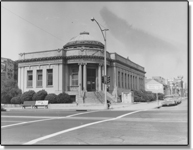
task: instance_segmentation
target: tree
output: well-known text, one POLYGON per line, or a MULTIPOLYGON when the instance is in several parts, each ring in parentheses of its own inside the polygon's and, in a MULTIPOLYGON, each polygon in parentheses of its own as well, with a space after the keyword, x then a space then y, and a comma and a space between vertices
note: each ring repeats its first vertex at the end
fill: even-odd
POLYGON ((12 98, 11 101, 12 104, 21 104, 22 103, 21 100, 21 95, 19 95, 17 96, 12 98))
POLYGON ((33 96, 35 93, 35 91, 31 90, 25 92, 21 95, 20 99, 21 97, 21 102, 23 103, 25 101, 32 101, 33 96))
POLYGON ((21 89, 19 89, 16 81, 12 80, 8 79, 10 80, 5 79, 3 80, 1 80, 1 103, 6 104, 10 104, 11 102, 11 100, 12 98, 17 96, 21 94, 22 93, 21 89))

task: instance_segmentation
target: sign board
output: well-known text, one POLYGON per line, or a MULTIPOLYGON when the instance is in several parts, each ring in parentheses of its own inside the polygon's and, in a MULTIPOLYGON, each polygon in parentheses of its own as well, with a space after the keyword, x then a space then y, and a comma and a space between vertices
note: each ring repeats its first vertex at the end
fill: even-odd
POLYGON ((48 105, 48 101, 46 100, 42 101, 36 101, 35 105, 42 105, 43 106, 48 105))
POLYGON ((149 91, 153 92, 154 93, 164 93, 163 89, 163 85, 153 84, 148 84, 150 85, 146 85, 146 90, 149 91))

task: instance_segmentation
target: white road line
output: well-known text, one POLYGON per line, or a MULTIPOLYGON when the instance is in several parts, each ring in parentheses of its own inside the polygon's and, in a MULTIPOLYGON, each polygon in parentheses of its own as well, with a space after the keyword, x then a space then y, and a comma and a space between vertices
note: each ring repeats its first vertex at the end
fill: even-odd
POLYGON ((56 116, 49 116, 51 117, 47 116, 0 116, 3 118, 59 118, 56 116))
POLYGON ((61 134, 69 132, 75 130, 89 126, 96 124, 102 123, 105 122, 119 119, 128 115, 130 115, 134 113, 140 112, 141 111, 145 111, 143 110, 140 110, 132 112, 119 116, 118 117, 105 120, 103 120, 95 122, 90 123, 75 127, 65 130, 61 131, 48 135, 32 140, 26 143, 23 144, 25 145, 29 145, 34 144, 43 140, 54 137, 55 136, 57 136, 61 134))
POLYGON ((71 117, 83 114, 95 112, 99 112, 97 111, 91 111, 89 112, 85 112, 71 115, 63 117, 47 118, 49 119, 34 120, 32 121, 18 123, 9 125, 1 126, 1 129, 14 126, 21 125, 29 123, 33 123, 38 122, 51 120, 58 119, 62 119, 71 117))

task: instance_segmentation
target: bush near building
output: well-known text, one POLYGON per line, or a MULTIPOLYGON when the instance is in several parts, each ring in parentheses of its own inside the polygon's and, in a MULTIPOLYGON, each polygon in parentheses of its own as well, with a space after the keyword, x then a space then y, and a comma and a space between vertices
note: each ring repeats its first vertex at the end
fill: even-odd
POLYGON ((12 98, 11 100, 11 104, 22 104, 21 97, 21 95, 19 95, 17 96, 12 98))
POLYGON ((13 80, 9 80, 5 79, 3 80, 1 80, 1 103, 4 104, 9 104, 11 103, 11 99, 14 97, 15 97, 21 94, 22 92, 18 87, 17 82, 13 80))
POLYGON ((155 94, 149 91, 141 90, 137 91, 134 91, 134 102, 148 102, 156 100, 155 94))
POLYGON ((21 102, 23 103, 25 101, 32 101, 33 99, 32 100, 34 93, 35 95, 35 91, 31 90, 24 92, 21 96, 21 102))
POLYGON ((57 103, 72 103, 73 101, 68 94, 67 94, 63 92, 64 93, 60 93, 57 97, 57 103))
POLYGON ((57 103, 57 95, 53 93, 48 94, 45 98, 45 100, 48 100, 50 104, 51 103, 57 103))
POLYGON ((163 100, 164 98, 164 94, 160 93, 158 93, 158 98, 159 100, 163 100))
POLYGON ((47 95, 47 92, 45 90, 41 90, 39 91, 33 95, 33 98, 32 96, 33 101, 40 100, 44 100, 47 95))

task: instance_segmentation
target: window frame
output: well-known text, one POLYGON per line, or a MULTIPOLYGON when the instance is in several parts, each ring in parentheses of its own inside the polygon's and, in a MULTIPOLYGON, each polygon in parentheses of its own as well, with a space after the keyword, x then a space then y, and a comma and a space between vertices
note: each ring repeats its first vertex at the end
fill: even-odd
POLYGON ((78 81, 79 80, 78 75, 78 67, 75 67, 71 68, 71 83, 70 81, 71 86, 78 86, 78 81), (73 79, 73 75, 76 75, 78 77, 73 79), (75 84, 73 83, 77 83, 77 84, 75 84), (73 71, 74 70, 76 71, 73 71))
POLYGON ((49 87, 53 87, 53 73, 53 69, 47 69, 46 72, 46 86, 49 87), (52 76, 52 85, 47 84, 49 83, 48 78, 48 77, 51 73, 52 76), (50 70, 52 71, 52 73, 47 72, 50 70))
POLYGON ((36 71, 36 87, 39 87, 37 88, 42 87, 43 87, 43 71, 44 70, 40 69, 36 71), (42 79, 40 80, 38 80, 38 75, 42 75, 42 79), (39 84, 41 80, 41 85, 38 85, 38 82, 39 84), (38 71, 41 71, 41 73, 38 73, 38 71))
POLYGON ((33 70, 27 70, 27 88, 33 88, 33 70), (32 80, 29 82, 29 76, 32 76, 32 80), (28 84, 31 82, 31 85, 28 84))

